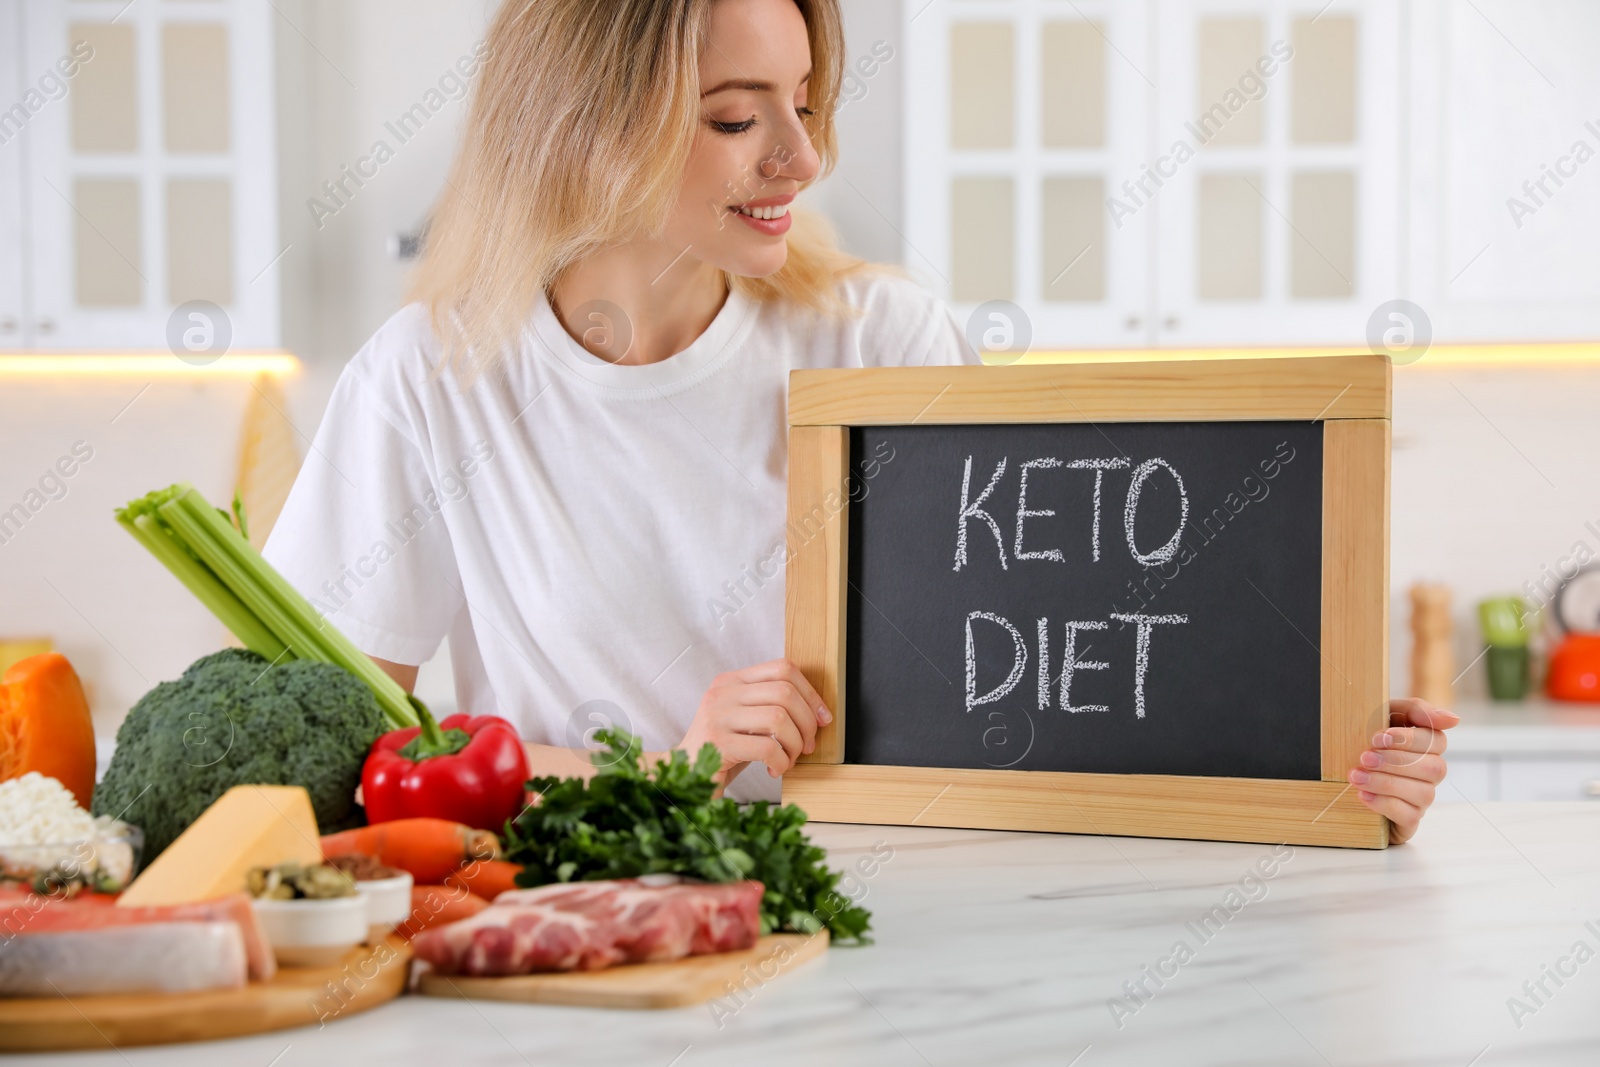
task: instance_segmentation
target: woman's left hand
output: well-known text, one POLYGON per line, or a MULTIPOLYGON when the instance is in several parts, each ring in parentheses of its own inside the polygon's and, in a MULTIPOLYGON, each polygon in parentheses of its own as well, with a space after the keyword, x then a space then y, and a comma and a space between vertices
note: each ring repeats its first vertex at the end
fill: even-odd
POLYGON ((1390 841, 1395 844, 1403 843, 1414 834, 1424 813, 1434 800, 1436 787, 1446 775, 1446 738, 1443 732, 1461 722, 1456 713, 1436 707, 1418 697, 1395 699, 1390 704, 1390 727, 1372 737, 1372 748, 1362 753, 1358 766, 1348 773, 1349 782, 1356 788, 1358 797, 1368 808, 1387 817, 1391 822, 1390 841))

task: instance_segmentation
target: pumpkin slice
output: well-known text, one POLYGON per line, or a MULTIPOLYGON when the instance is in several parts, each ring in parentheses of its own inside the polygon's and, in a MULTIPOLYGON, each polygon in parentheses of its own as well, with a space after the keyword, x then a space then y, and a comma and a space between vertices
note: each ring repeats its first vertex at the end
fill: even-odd
POLYGON ((73 794, 81 808, 89 810, 95 781, 96 763, 95 739, 89 708, 80 680, 66 657, 54 652, 21 659, 0 676, 0 780, 9 780, 31 771, 57 780, 73 794))

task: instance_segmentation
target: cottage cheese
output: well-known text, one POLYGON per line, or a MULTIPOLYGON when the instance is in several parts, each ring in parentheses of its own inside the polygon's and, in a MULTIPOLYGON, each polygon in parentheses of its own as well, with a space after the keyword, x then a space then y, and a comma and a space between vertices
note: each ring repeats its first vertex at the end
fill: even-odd
POLYGON ((84 841, 97 833, 97 819, 78 806, 73 794, 58 781, 35 772, 30 772, 0 784, 0 845, 35 845, 84 841))
POLYGON ((133 857, 130 845, 122 838, 128 826, 107 816, 96 817, 79 807, 73 794, 55 779, 30 772, 0 783, 0 876, 28 880, 40 872, 56 869, 107 879, 119 888, 131 877, 133 857))

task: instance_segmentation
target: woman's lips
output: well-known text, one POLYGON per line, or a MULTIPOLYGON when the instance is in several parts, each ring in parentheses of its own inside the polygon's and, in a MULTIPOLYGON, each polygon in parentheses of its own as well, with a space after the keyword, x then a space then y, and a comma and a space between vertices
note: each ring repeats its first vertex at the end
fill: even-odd
POLYGON ((791 225, 790 206, 796 198, 796 193, 790 193, 750 201, 740 205, 735 205, 728 209, 759 232, 772 236, 779 236, 787 232, 791 225), (757 217, 770 214, 776 216, 769 219, 757 217))
POLYGON ((786 213, 780 217, 768 220, 755 218, 745 214, 734 208, 729 211, 741 221, 762 234, 773 236, 780 236, 788 232, 792 224, 792 213, 786 213))

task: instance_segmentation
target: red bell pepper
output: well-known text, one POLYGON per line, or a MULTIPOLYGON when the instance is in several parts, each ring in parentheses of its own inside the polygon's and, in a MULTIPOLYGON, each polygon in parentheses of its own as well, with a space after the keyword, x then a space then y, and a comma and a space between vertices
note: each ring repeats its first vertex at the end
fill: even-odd
POLYGON ((455 714, 437 723, 424 708, 417 707, 423 725, 391 731, 378 738, 365 761, 362 776, 363 801, 370 824, 412 817, 442 818, 497 833, 524 808, 529 768, 524 747, 512 723, 500 717, 455 714))

